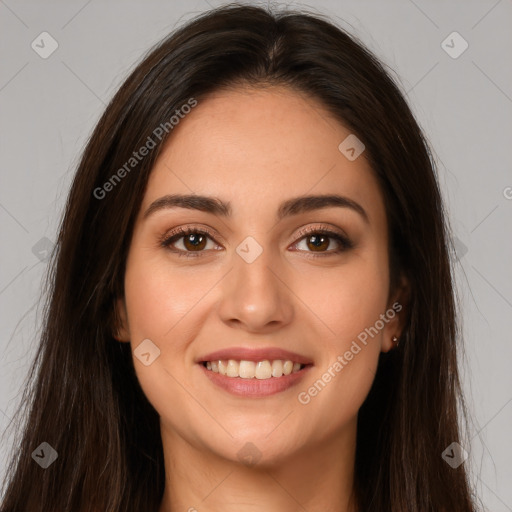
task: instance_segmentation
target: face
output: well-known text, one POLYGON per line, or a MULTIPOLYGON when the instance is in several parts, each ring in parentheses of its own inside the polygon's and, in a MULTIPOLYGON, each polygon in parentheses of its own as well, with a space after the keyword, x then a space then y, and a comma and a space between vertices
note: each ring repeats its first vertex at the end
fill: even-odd
POLYGON ((391 337, 400 335, 400 316, 395 296, 389 301, 388 229, 382 193, 363 152, 357 159, 337 147, 352 133, 313 100, 284 88, 274 87, 263 90, 243 89, 218 92, 199 103, 174 129, 151 174, 131 242, 125 274, 125 296, 117 303, 124 322, 117 339, 132 343, 136 373, 145 394, 161 417, 162 435, 232 461, 250 455, 270 464, 299 452, 314 451, 328 439, 341 438, 347 430, 354 429, 357 415, 374 379, 379 353, 392 348, 391 337), (191 201, 173 202, 169 196, 194 195, 191 201), (296 201, 307 196, 324 196, 317 199, 296 201), (198 196, 206 196, 210 201, 198 201, 198 196))

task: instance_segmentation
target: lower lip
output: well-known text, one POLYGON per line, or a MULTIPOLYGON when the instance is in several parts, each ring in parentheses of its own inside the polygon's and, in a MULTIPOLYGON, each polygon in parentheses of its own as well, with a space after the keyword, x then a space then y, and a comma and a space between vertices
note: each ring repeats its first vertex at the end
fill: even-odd
POLYGON ((300 382, 306 375, 309 371, 312 365, 308 365, 297 372, 279 377, 272 377, 268 379, 255 379, 257 378, 246 379, 239 377, 228 377, 207 369, 203 364, 199 365, 208 378, 215 384, 226 391, 234 395, 255 398, 270 396, 286 390, 300 382))

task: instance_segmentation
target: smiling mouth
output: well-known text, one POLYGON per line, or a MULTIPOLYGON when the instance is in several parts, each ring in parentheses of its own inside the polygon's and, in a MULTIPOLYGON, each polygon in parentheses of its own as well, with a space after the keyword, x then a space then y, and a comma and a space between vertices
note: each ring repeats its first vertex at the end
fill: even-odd
POLYGON ((289 360, 263 360, 259 361, 239 360, 228 359, 230 360, 223 360, 203 361, 202 364, 208 371, 233 378, 252 379, 264 380, 277 378, 299 372, 308 365, 303 364, 289 360))

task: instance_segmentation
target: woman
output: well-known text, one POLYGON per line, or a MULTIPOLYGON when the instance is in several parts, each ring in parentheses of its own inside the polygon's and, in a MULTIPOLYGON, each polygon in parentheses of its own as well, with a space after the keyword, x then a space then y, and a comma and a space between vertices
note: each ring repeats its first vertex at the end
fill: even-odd
POLYGON ((464 410, 457 369, 456 326, 446 223, 429 147, 402 95, 377 59, 352 37, 318 16, 287 12, 273 14, 257 7, 229 6, 207 12, 168 37, 144 58, 111 101, 88 143, 71 188, 53 262, 45 327, 33 371, 36 377, 29 399, 28 417, 9 469, 1 512, 64 510, 74 511, 281 510, 464 512, 474 511, 456 408, 464 410))

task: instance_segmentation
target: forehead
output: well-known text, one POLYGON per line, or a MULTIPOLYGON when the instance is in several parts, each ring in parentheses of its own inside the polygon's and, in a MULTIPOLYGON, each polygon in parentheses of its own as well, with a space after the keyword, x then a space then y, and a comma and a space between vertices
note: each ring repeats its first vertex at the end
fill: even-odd
POLYGON ((270 210, 274 213, 277 206, 290 197, 305 195, 337 193, 364 204, 369 216, 376 220, 384 215, 384 206, 377 180, 363 153, 352 162, 340 151, 339 146, 352 132, 337 120, 315 99, 283 87, 273 87, 261 89, 243 88, 219 91, 202 100, 174 128, 151 173, 142 209, 163 195, 171 193, 208 195, 223 198, 233 204, 233 214, 257 215, 270 210))

